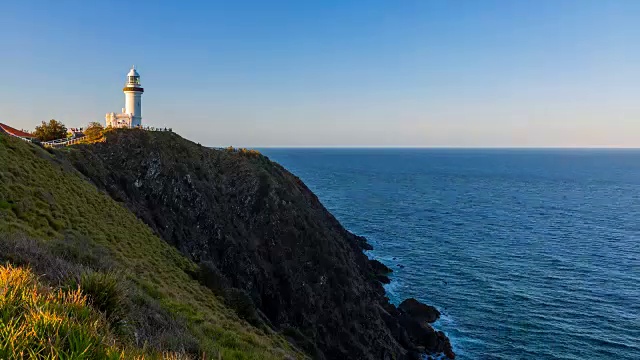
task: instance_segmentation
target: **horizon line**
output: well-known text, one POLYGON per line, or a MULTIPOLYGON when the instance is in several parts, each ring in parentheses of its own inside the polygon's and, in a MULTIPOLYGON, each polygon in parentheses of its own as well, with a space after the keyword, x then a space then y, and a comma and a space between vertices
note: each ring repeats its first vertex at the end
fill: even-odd
MULTIPOLYGON (((260 149, 450 149, 471 150, 475 149, 515 150, 640 150, 640 146, 629 147, 623 146, 414 146, 392 145, 388 146, 372 145, 327 145, 309 146, 285 145, 255 146, 248 146, 233 146, 237 148, 260 149)), ((214 148, 223 147, 229 147, 228 146, 209 146, 214 148)))

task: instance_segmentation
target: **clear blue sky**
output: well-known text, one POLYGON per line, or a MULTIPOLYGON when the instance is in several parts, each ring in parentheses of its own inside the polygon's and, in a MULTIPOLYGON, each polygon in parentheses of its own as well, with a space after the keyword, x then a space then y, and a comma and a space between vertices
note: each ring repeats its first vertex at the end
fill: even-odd
POLYGON ((143 97, 143 121, 152 125, 172 127, 183 136, 207 145, 266 146, 622 146, 640 147, 640 0, 428 1, 361 0, 283 1, 31 1, 7 0, 0 3, 0 121, 31 130, 39 121, 57 118, 72 127, 103 120, 105 112, 118 111, 125 105, 121 89, 130 65, 137 65, 146 91, 143 97))

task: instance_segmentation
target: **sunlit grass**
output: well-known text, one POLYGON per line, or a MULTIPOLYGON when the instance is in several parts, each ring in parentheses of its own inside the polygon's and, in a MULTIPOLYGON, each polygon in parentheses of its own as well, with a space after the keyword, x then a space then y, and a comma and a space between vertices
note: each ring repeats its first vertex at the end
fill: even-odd
POLYGON ((79 289, 55 290, 47 287, 38 282, 36 276, 28 269, 7 266, 0 266, 0 317, 2 321, 0 328, 0 358, 5 359, 33 358, 52 359, 64 358, 75 359, 112 359, 131 358, 135 354, 129 354, 115 345, 115 338, 109 333, 106 319, 89 305, 87 297, 79 289))

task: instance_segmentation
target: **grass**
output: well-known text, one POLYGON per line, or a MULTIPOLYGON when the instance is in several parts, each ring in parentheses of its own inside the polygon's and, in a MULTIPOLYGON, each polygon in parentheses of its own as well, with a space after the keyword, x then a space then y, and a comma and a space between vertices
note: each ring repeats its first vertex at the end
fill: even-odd
POLYGON ((13 358, 54 359, 64 358, 71 359, 121 359, 134 357, 133 353, 128 353, 117 346, 114 337, 107 330, 106 319, 88 304, 88 299, 80 289, 56 290, 49 288, 38 282, 36 277, 29 269, 17 268, 9 266, 0 266, 0 318, 2 322, 0 329, 0 358, 5 359, 13 358))
MULTIPOLYGON (((198 273, 198 267, 158 237, 143 223, 124 207, 99 191, 68 164, 55 158, 51 153, 31 144, 0 134, 0 238, 18 234, 34 239, 43 246, 59 243, 64 238, 76 239, 76 246, 81 249, 64 261, 80 264, 83 248, 100 248, 122 280, 132 286, 136 296, 129 294, 129 302, 142 302, 140 309, 151 307, 143 299, 151 299, 169 314, 185 321, 188 334, 197 340, 197 357, 232 359, 265 359, 304 358, 301 353, 293 349, 283 338, 265 330, 257 329, 241 319, 210 290, 187 274, 198 273), (78 243, 77 239, 82 239, 86 244, 78 243)), ((169 340, 161 347, 180 347, 185 344, 173 344, 169 340)), ((112 305, 102 304, 97 307, 106 306, 105 311, 112 305)), ((74 251, 63 250, 64 255, 74 251)), ((84 279, 85 284, 91 283, 89 279, 84 279)))
MULTIPOLYGON (((91 305, 105 316, 113 329, 120 330, 125 330, 121 328, 126 324, 126 309, 125 290, 120 280, 116 274, 109 272, 109 273, 89 271, 81 274, 79 281, 76 284, 87 297, 91 305)), ((70 287, 74 287, 74 282, 71 282, 70 287)))

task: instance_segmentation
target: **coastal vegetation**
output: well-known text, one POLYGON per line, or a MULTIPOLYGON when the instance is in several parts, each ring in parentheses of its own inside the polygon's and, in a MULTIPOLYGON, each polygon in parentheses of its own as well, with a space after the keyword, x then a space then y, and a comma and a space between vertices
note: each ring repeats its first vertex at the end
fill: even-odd
POLYGON ((84 139, 87 143, 91 143, 101 141, 104 139, 104 135, 105 129, 103 125, 97 122, 91 122, 84 131, 84 139))
POLYGON ((66 126, 62 123, 52 118, 49 122, 42 121, 41 125, 37 126, 33 134, 38 140, 43 141, 50 141, 65 138, 67 135, 67 130, 66 126))
POLYGON ((241 148, 236 148, 232 146, 230 146, 225 148, 226 151, 230 153, 237 153, 244 156, 249 157, 259 158, 262 154, 257 150, 253 149, 241 148))

